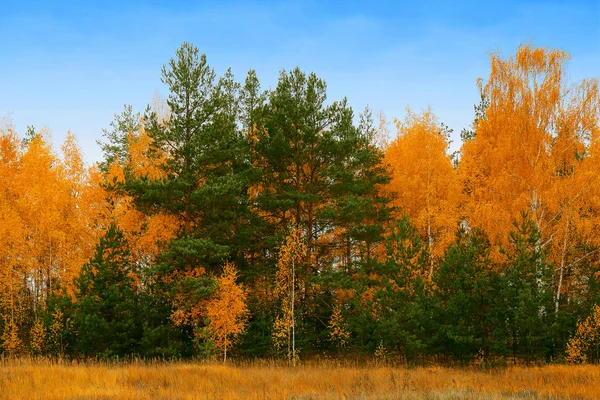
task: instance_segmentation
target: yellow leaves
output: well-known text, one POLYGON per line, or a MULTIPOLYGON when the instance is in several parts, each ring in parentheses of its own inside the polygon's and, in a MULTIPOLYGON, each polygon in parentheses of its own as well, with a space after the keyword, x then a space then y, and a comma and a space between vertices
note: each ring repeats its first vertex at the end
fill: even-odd
POLYGON ((275 296, 288 296, 294 285, 294 269, 297 268, 301 259, 305 254, 306 250, 304 245, 302 244, 299 233, 296 231, 292 231, 286 238, 284 243, 280 249, 277 265, 275 296))
POLYGON ((165 244, 175 236, 179 227, 178 221, 176 217, 172 215, 168 215, 160 213, 147 217, 145 231, 137 239, 134 244, 138 252, 143 252, 150 255, 155 256, 159 254, 165 244))
POLYGON ((344 321, 340 306, 336 305, 334 309, 328 325, 329 329, 329 335, 331 340, 339 346, 342 347, 346 344, 350 336, 350 334, 344 321))
MULTIPOLYGON (((463 144, 458 172, 465 194, 460 204, 469 226, 482 228, 492 241, 495 259, 499 257, 498 248, 506 243, 513 219, 525 210, 532 216, 541 232, 543 241, 556 240, 568 233, 556 234, 567 225, 562 219, 568 214, 573 222, 577 220, 577 212, 568 212, 567 207, 577 211, 589 193, 586 188, 590 180, 585 178, 586 141, 598 131, 598 94, 596 81, 585 81, 579 86, 566 85, 565 65, 570 56, 563 51, 532 47, 528 44, 519 47, 515 56, 503 60, 499 54, 491 54, 491 73, 486 83, 478 82, 483 97, 489 101, 484 118, 479 119, 475 125, 475 138, 463 144)), ((557 253, 553 261, 557 262, 557 253)))
POLYGON ((117 159, 110 165, 107 177, 109 184, 119 184, 125 182, 125 171, 121 163, 117 159))
POLYGON ((226 361, 227 351, 236 341, 240 334, 245 331, 249 313, 246 302, 246 292, 241 286, 236 283, 238 272, 233 263, 225 263, 222 274, 217 280, 217 288, 212 298, 208 303, 206 307, 209 323, 208 328, 216 347, 224 351, 224 359, 226 361))
MULTIPOLYGON (((147 215, 137 210, 131 197, 113 192, 107 192, 106 196, 111 198, 112 207, 110 218, 116 221, 130 245, 134 257, 140 260, 151 261, 163 250, 165 244, 175 236, 181 225, 179 221, 175 216, 162 213, 147 215)), ((125 182, 125 168, 121 162, 115 161, 109 168, 106 178, 109 184, 117 184, 125 182)), ((162 177, 163 172, 150 168, 150 172, 144 173, 139 171, 135 172, 152 179, 162 177)), ((139 140, 135 139, 135 143, 139 144, 139 140)), ((146 156, 143 150, 141 156, 146 156)), ((145 146, 150 143, 146 142, 145 146)))
MULTIPOLYGON (((175 295, 173 305, 173 311, 170 317, 172 322, 176 325, 185 325, 196 326, 201 325, 206 315, 206 300, 202 300, 198 301, 193 299, 189 292, 178 286, 175 295)), ((205 268, 200 266, 190 267, 185 270, 170 274, 162 278, 163 282, 170 285, 177 281, 192 280, 203 277, 206 273, 205 268)))
POLYGON ((297 283, 296 270, 302 257, 306 254, 306 248, 303 244, 298 231, 293 231, 285 238, 285 242, 280 248, 277 265, 275 295, 280 298, 282 302, 280 314, 276 318, 273 330, 273 338, 275 348, 280 350, 287 346, 288 360, 290 361, 295 360, 297 356, 295 348, 295 339, 294 335, 296 318, 295 316, 296 290, 297 283))
POLYGON ((61 148, 63 155, 63 168, 70 182, 74 185, 81 184, 81 179, 85 177, 84 174, 85 168, 81 152, 77 144, 75 136, 69 131, 65 140, 61 148))
MULTIPOLYGON (((107 194, 112 197, 111 201, 113 206, 110 218, 114 219, 130 244, 134 257, 147 263, 152 261, 163 249, 165 244, 175 236, 181 225, 175 216, 162 213, 151 215, 144 214, 136 209, 131 197, 112 192, 107 194)), ((152 146, 152 139, 145 130, 141 129, 137 132, 129 132, 128 137, 129 160, 115 160, 110 166, 106 178, 107 182, 113 185, 125 182, 127 168, 136 178, 146 178, 152 180, 160 180, 166 177, 164 166, 168 158, 167 152, 152 146)), ((161 114, 163 118, 168 119, 168 110, 161 105, 161 114)), ((156 103, 157 107, 163 103, 156 103)))
POLYGON ((171 313, 170 318, 172 323, 176 326, 181 326, 186 325, 190 323, 190 319, 188 313, 187 313, 182 309, 176 309, 171 313))
POLYGON ((288 304, 286 304, 282 307, 281 314, 277 316, 274 323, 272 336, 275 349, 280 350, 287 348, 289 349, 290 344, 291 327, 293 324, 292 314, 288 304))
POLYGON ((98 184, 90 179, 98 176, 85 168, 74 136, 70 132, 62 148, 62 158, 53 152, 48 132, 42 131, 29 135, 26 142, 20 143, 13 131, 0 131, 0 220, 4 228, 0 228, 0 302, 4 315, 0 316, 7 320, 7 312, 18 324, 23 316, 18 306, 23 301, 16 296, 26 290, 31 296, 30 300, 40 307, 44 307, 44 299, 59 286, 70 293, 73 278, 85 261, 89 258, 98 238, 98 224, 104 211, 104 198, 95 194, 98 184))
POLYGON ((63 357, 64 351, 63 335, 66 330, 71 329, 72 326, 70 318, 66 318, 62 311, 57 310, 52 313, 52 323, 50 327, 49 343, 52 345, 61 358, 63 357))
POLYGON ((456 174, 450 158, 447 154, 448 143, 443 133, 443 128, 431 111, 427 110, 421 114, 413 113, 409 108, 405 122, 396 121, 398 132, 397 138, 387 148, 384 163, 391 165, 393 176, 387 189, 396 195, 394 203, 401 211, 408 213, 411 220, 419 229, 421 233, 429 242, 430 251, 437 257, 443 253, 447 244, 452 240, 458 221, 458 202, 459 188, 456 174))
POLYGON ((388 349, 384 346, 383 341, 381 341, 375 351, 374 356, 378 359, 383 360, 387 359, 387 358, 389 354, 389 349, 388 349))
POLYGON ((46 330, 41 320, 37 319, 34 324, 31 330, 31 350, 34 355, 40 355, 44 353, 46 349, 46 330))
POLYGON ((544 48, 533 48, 530 44, 520 45, 515 57, 516 63, 523 71, 530 71, 536 74, 542 73, 548 70, 559 68, 563 65, 565 61, 569 60, 570 56, 562 50, 551 50, 544 48))
POLYGON ((380 318, 383 310, 383 306, 376 297, 378 289, 372 286, 367 288, 362 292, 361 297, 361 302, 364 309, 368 309, 372 318, 377 322, 380 318))
POLYGON ((600 338, 600 306, 595 305, 591 315, 577 324, 577 329, 575 333, 568 342, 566 351, 567 357, 567 361, 571 363, 585 363, 587 359, 587 352, 592 346, 597 345, 600 338))
POLYGON ((14 320, 10 319, 5 325, 1 339, 2 341, 2 346, 6 354, 10 357, 17 357, 23 354, 24 350, 23 344, 20 338, 17 325, 14 320))
MULTIPOLYGON (((194 327, 196 338, 200 340, 210 339, 217 348, 223 351, 226 360, 228 349, 232 348, 241 334, 245 331, 249 314, 246 301, 247 295, 245 289, 237 283, 238 271, 232 263, 226 263, 220 276, 216 278, 217 287, 210 299, 197 301, 191 300, 187 293, 182 291, 178 292, 174 300, 174 310, 170 317, 173 324, 177 326, 189 325, 194 327), (208 325, 202 328, 203 322, 208 318, 208 325)), ((177 280, 199 278, 205 275, 205 270, 201 267, 189 268, 185 273, 177 275, 177 280)))
POLYGON ((168 153, 151 147, 152 141, 151 137, 141 128, 137 135, 129 133, 129 145, 130 159, 128 165, 135 177, 140 177, 147 178, 151 180, 159 180, 164 179, 166 175, 163 168, 168 158, 168 153), (154 153, 159 152, 159 154, 154 153))

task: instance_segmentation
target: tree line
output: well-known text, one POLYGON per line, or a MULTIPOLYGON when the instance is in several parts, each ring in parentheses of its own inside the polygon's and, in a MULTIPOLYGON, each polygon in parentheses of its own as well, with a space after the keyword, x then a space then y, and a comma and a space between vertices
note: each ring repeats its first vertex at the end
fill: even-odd
POLYGON ((376 122, 368 108, 356 116, 346 99, 328 101, 325 81, 298 68, 281 72, 276 87, 263 91, 253 70, 239 83, 229 69, 219 77, 196 47, 185 42, 162 70, 162 81, 169 89, 167 100, 156 99, 141 113, 127 105, 104 132, 102 162, 86 167, 73 135, 68 135, 60 155, 53 152, 48 132, 30 127, 21 138, 7 122, 0 132, 0 340, 3 354, 85 358, 142 358, 281 357, 293 363, 299 358, 376 356, 400 362, 492 363, 598 360, 600 285, 600 95, 597 78, 572 84, 567 81, 566 52, 525 44, 511 58, 492 53, 490 78, 477 81, 481 97, 471 127, 461 132, 461 151, 449 153, 450 130, 430 110, 408 111, 405 120, 388 123, 382 114, 376 122), (390 139, 391 125, 398 133, 390 139))

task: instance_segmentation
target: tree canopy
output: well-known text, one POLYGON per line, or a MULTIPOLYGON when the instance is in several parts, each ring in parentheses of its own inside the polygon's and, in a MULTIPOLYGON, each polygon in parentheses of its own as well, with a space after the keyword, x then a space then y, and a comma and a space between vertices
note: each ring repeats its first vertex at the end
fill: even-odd
POLYGON ((283 357, 294 363, 298 358, 322 356, 374 356, 403 362, 496 363, 568 360, 572 362, 597 361, 600 271, 600 95, 597 78, 571 84, 567 79, 567 52, 524 44, 510 57, 492 52, 489 78, 477 80, 480 96, 470 129, 462 130, 460 151, 450 154, 450 130, 429 108, 396 121, 397 136, 390 138, 384 116, 377 125, 369 108, 356 114, 346 98, 328 99, 326 81, 302 69, 282 70, 275 86, 264 91, 253 69, 240 83, 229 68, 219 77, 198 48, 185 42, 162 69, 162 80, 169 92, 164 102, 156 99, 142 112, 126 106, 104 132, 102 162, 86 167, 74 136, 69 134, 59 153, 53 151, 49 132, 30 127, 22 138, 9 124, 0 128, 0 349, 3 355, 120 359, 126 357, 170 358, 211 357, 283 357))

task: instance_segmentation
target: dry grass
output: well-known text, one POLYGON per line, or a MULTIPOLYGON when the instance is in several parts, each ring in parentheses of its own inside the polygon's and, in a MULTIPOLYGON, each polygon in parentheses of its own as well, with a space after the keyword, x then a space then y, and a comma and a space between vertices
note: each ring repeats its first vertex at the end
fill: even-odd
POLYGON ((80 365, 22 360, 0 362, 0 399, 217 399, 399 399, 583 399, 600 398, 600 366, 570 366, 520 367, 486 370, 442 368, 422 368, 408 369, 377 367, 364 368, 329 365, 322 366, 312 365, 293 368, 264 363, 236 366, 213 364, 172 363, 110 365, 93 363, 80 365))

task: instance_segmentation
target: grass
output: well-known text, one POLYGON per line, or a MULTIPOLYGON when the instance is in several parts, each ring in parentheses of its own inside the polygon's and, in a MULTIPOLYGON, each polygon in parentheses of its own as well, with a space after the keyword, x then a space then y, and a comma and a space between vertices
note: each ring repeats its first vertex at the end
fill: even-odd
POLYGON ((486 370, 431 367, 409 369, 372 366, 363 368, 337 365, 333 363, 325 365, 305 365, 294 368, 265 362, 228 366, 218 364, 186 363, 141 363, 119 364, 88 363, 84 364, 23 360, 0 360, 0 399, 149 399, 153 400, 180 399, 438 399, 591 399, 600 397, 600 366, 577 366, 555 365, 540 367, 514 367, 486 370))

